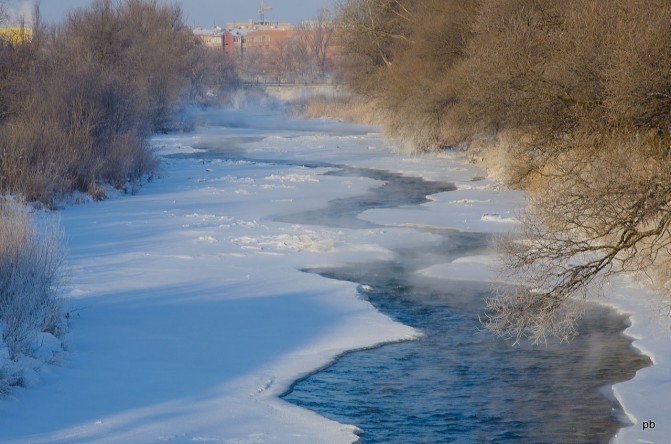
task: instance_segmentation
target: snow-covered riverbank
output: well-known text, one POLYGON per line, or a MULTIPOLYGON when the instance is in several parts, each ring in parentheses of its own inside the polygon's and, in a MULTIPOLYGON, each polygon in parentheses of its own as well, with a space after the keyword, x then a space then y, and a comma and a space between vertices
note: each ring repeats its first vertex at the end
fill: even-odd
MULTIPOLYGON (((650 357, 654 365, 639 370, 635 378, 615 385, 613 391, 633 425, 622 428, 614 438, 614 443, 665 443, 671 439, 671 352, 671 327, 669 323, 669 304, 647 289, 632 276, 616 279, 604 288, 604 297, 596 301, 628 315, 632 325, 624 332, 634 339, 633 345, 642 353, 650 357)), ((514 218, 510 219, 510 214, 515 214, 523 208, 522 196, 508 191, 496 191, 488 180, 477 184, 463 184, 458 191, 432 196, 434 202, 425 204, 418 208, 379 210, 367 212, 363 219, 384 224, 428 226, 436 228, 456 228, 463 231, 475 231, 494 232, 514 229, 514 218), (504 222, 498 226, 488 222, 504 222)), ((442 277, 449 279, 496 280, 496 257, 491 255, 479 255, 471 258, 458 259, 451 263, 435 265, 419 272, 430 277, 442 277)), ((441 177, 421 173, 423 177, 441 177)))
POLYGON ((631 324, 625 333, 635 339, 633 345, 652 359, 654 365, 640 370, 634 379, 615 385, 614 391, 634 425, 620 430, 614 441, 623 444, 635 442, 644 443, 665 443, 671 440, 671 359, 671 330, 669 324, 668 302, 665 302, 638 283, 634 282, 634 278, 616 280, 606 288, 607 296, 603 302, 630 316, 631 324), (651 429, 651 420, 654 424, 651 429))
MULTIPOLYGON (((95 440, 130 442, 221 440, 350 441, 355 438, 352 427, 334 423, 276 398, 296 377, 324 365, 343 350, 414 337, 418 333, 383 316, 358 298, 354 285, 331 282, 297 270, 305 265, 349 257, 379 257, 389 253, 369 238, 392 236, 379 230, 361 234, 361 239, 349 239, 347 233, 311 229, 272 222, 275 216, 323 206, 328 200, 364 193, 375 181, 319 176, 323 170, 260 163, 208 161, 193 159, 164 159, 162 177, 145 186, 139 195, 72 207, 62 211, 62 222, 68 238, 69 307, 73 312, 70 353, 44 377, 40 386, 15 391, 15 397, 0 402, 0 440, 80 442, 95 440)), ((155 139, 166 152, 192 152, 191 146, 211 137, 224 148, 235 144, 245 135, 276 138, 303 136, 307 140, 343 140, 354 150, 374 135, 346 139, 296 130, 211 128, 187 135, 155 139)), ((238 118, 241 113, 229 112, 222 118, 238 118)), ((259 144, 273 148, 267 141, 259 144)))
MULTIPOLYGON (((329 280, 298 270, 305 267, 386 258, 394 246, 433 241, 432 233, 406 229, 415 226, 498 233, 515 227, 514 213, 524 204, 522 194, 496 188, 480 171, 456 158, 425 155, 405 156, 393 153, 384 139, 368 128, 336 122, 284 120, 274 113, 222 110, 201 114, 203 125, 191 134, 155 137, 162 154, 185 154, 164 159, 161 176, 144 187, 139 195, 72 207, 61 212, 69 247, 69 307, 74 313, 69 353, 33 388, 16 391, 14 397, 0 402, 0 440, 31 442, 157 442, 227 441, 236 442, 346 442, 355 440, 354 428, 333 422, 277 398, 296 379, 324 365, 345 350, 367 347, 383 342, 414 338, 419 333, 386 317, 358 297, 354 284, 329 280), (321 174, 329 168, 306 168, 301 162, 322 162, 389 170, 412 176, 455 182, 459 190, 431 196, 432 202, 419 206, 368 211, 360 217, 384 227, 365 229, 332 229, 273 222, 282 216, 324 207, 329 200, 362 194, 380 183, 370 179, 321 174), (206 155, 190 157, 199 148, 221 149, 265 162, 214 159, 206 155)), ((469 261, 443 265, 426 273, 460 273, 464 270, 485 278, 492 257, 475 256, 469 261)), ((618 389, 628 411, 640 420, 643 406, 635 400, 636 390, 655 387, 638 378, 618 389)), ((655 437, 670 416, 657 413, 649 418, 658 420, 655 437)))

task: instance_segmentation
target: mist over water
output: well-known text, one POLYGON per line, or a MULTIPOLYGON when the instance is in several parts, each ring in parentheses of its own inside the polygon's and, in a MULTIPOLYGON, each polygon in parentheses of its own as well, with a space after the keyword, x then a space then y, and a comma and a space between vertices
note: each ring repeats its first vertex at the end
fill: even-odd
MULTIPOLYGON (((492 295, 491 284, 426 278, 416 272, 426 267, 489 251, 491 238, 486 234, 433 230, 442 240, 433 244, 397 250, 393 261, 352 264, 344 267, 305 270, 328 278, 360 283, 361 295, 382 312, 425 333, 425 337, 417 341, 389 344, 376 349, 352 352, 340 357, 333 365, 296 383, 284 399, 338 421, 359 426, 363 431, 361 438, 363 442, 450 442, 454 441, 539 442, 608 442, 628 420, 609 388, 612 384, 632 378, 637 370, 651 364, 649 358, 640 355, 622 333, 628 325, 627 317, 600 306, 590 305, 579 327, 580 336, 571 343, 552 342, 543 347, 526 344, 515 346, 480 330, 479 316, 484 312, 484 300, 492 295)), ((378 200, 370 199, 370 195, 334 201, 327 208, 282 218, 290 222, 362 228, 352 221, 360 212, 382 205, 378 200)), ((420 179, 385 175, 379 195, 389 195, 382 190, 393 189, 398 203, 422 203, 422 196, 451 189, 449 184, 430 183, 420 179)))
MULTIPOLYGON (((361 295, 381 311, 424 332, 425 337, 416 341, 385 345, 377 349, 353 352, 340 357, 332 366, 297 383, 284 399, 341 422, 355 424, 363 430, 363 442, 436 442, 455 441, 538 442, 607 442, 626 421, 620 405, 613 399, 609 385, 632 378, 637 370, 650 364, 649 359, 637 353, 622 332, 627 325, 627 318, 600 306, 591 306, 580 327, 580 336, 569 344, 550 343, 547 347, 535 347, 527 344, 517 347, 478 330, 484 299, 492 294, 489 285, 484 283, 418 279, 405 260, 357 264, 341 268, 309 270, 325 277, 364 284, 361 295)), ((457 241, 476 245, 479 241, 472 238, 457 241)), ((459 233, 447 238, 460 238, 459 233)))

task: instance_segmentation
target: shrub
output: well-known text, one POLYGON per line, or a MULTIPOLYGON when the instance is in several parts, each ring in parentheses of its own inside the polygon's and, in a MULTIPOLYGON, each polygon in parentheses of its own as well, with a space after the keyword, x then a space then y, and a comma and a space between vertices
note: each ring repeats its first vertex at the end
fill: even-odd
POLYGON ((233 77, 227 60, 219 59, 198 45, 192 33, 185 25, 179 7, 159 4, 156 0, 126 0, 119 2, 97 0, 88 7, 72 11, 61 25, 48 29, 36 20, 32 40, 20 44, 0 43, 0 191, 16 195, 51 206, 63 194, 77 190, 98 195, 103 182, 119 188, 135 182, 155 167, 156 161, 146 141, 151 132, 169 128, 169 117, 185 100, 196 97, 206 88, 221 87, 233 77))
MULTIPOLYGON (((227 60, 216 56, 199 46, 191 32, 184 24, 179 7, 162 5, 154 0, 97 0, 89 6, 70 13, 62 24, 50 28, 43 26, 36 11, 32 38, 26 41, 0 40, 0 393, 7 392, 11 386, 24 383, 36 362, 51 359, 52 352, 35 342, 55 344, 65 327, 64 315, 57 297, 62 257, 59 232, 50 224, 37 222, 28 209, 1 196, 12 195, 52 207, 61 195, 77 190, 89 193, 95 198, 104 198, 105 183, 120 188, 132 185, 156 166, 156 159, 147 142, 151 132, 165 129, 170 116, 184 100, 196 97, 208 88, 222 88, 234 79, 227 60)), ((0 3, 0 22, 6 16, 0 3)))
POLYGON ((375 114, 375 108, 371 102, 365 100, 359 96, 347 94, 343 91, 337 90, 332 94, 318 94, 292 103, 292 110, 294 114, 303 118, 327 118, 347 121, 364 124, 375 124, 377 121, 375 114))
POLYGON ((57 297, 61 273, 62 254, 60 232, 49 222, 37 223, 30 214, 28 208, 10 201, 0 201, 0 392, 6 392, 10 386, 22 382, 21 369, 16 363, 24 356, 33 356, 36 352, 36 338, 41 333, 48 333, 56 337, 61 336, 66 326, 63 309, 57 297))

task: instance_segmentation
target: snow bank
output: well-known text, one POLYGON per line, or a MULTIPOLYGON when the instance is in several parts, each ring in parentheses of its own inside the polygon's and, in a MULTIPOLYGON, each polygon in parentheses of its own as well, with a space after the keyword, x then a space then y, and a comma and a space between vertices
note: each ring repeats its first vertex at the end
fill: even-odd
MULTIPOLYGON (((337 230, 273 222, 275 217, 323 207, 331 199, 360 195, 377 183, 373 180, 319 175, 327 169, 312 169, 269 162, 228 161, 175 157, 165 158, 160 177, 146 185, 139 195, 65 208, 61 215, 69 246, 67 295, 73 316, 70 350, 62 364, 45 373, 38 387, 15 390, 15 397, 0 401, 0 442, 178 442, 211 441, 350 442, 357 439, 354 427, 337 423, 278 399, 294 380, 324 365, 346 350, 417 337, 420 333, 383 315, 359 297, 355 284, 333 281, 298 270, 307 267, 386 257, 392 253, 384 246, 399 241, 401 229, 337 230)), ((352 152, 365 151, 376 136, 349 137, 352 126, 319 125, 319 132, 279 117, 237 115, 247 123, 230 127, 211 124, 193 134, 160 136, 154 141, 163 154, 197 154, 204 143, 244 146, 252 156, 291 159, 332 160, 342 153, 334 147, 347 145, 352 152), (241 141, 241 133, 261 135, 259 139, 241 141), (315 148, 320 143, 334 148, 315 148)), ((428 236, 417 233, 406 237, 408 243, 428 236)), ((225 110, 214 121, 232 118, 225 110)), ((54 342, 42 337, 45 347, 54 342)))
POLYGON ((480 255, 461 257, 449 263, 433 265, 424 269, 418 271, 418 273, 426 277, 460 281, 489 282, 493 283, 498 282, 497 266, 499 265, 497 255, 491 254, 489 255, 480 255))
POLYGON ((626 334, 635 339, 633 345, 643 353, 651 357, 653 365, 638 371, 634 379, 614 385, 614 392, 634 425, 620 430, 613 442, 618 443, 667 443, 671 434, 671 404, 669 398, 671 391, 671 332, 669 322, 669 304, 630 278, 621 278, 612 283, 606 290, 607 298, 602 302, 630 316, 632 325, 626 330, 626 334), (654 421, 654 428, 649 427, 654 421))

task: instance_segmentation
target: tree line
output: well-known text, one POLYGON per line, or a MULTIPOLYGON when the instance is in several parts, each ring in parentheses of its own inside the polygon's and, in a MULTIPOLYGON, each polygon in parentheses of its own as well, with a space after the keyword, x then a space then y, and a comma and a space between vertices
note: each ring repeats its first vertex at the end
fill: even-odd
POLYGON ((121 187, 140 178, 155 166, 155 159, 147 141, 149 134, 168 127, 171 114, 185 101, 203 95, 206 89, 224 86, 234 80, 234 73, 225 57, 200 45, 184 22, 180 7, 159 3, 155 0, 97 0, 87 7, 71 11, 60 24, 48 26, 43 23, 37 7, 30 22, 31 37, 22 41, 0 38, 0 193, 18 195, 49 206, 63 194, 78 190, 99 198, 104 195, 105 184, 121 187))
POLYGON ((420 151, 441 147, 463 148, 477 154, 510 185, 528 190, 531 203, 522 218, 522 237, 500 242, 506 258, 506 272, 525 285, 508 287, 489 301, 487 324, 494 332, 516 339, 544 340, 550 334, 565 339, 573 335, 580 302, 611 274, 638 271, 666 295, 671 297, 671 232, 671 26, 671 1, 661 0, 344 0, 339 7, 340 45, 343 54, 342 75, 352 90, 374 102, 388 133, 420 151))

